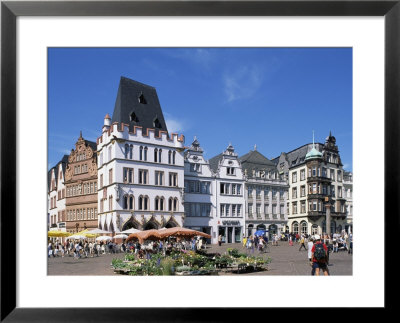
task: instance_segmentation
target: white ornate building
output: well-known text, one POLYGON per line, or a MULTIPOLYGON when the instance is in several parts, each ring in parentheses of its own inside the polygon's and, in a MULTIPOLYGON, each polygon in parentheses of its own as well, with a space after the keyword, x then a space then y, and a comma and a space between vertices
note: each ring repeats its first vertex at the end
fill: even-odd
POLYGON ((209 160, 210 166, 215 175, 216 201, 216 226, 215 230, 216 234, 214 240, 218 235, 222 235, 222 241, 228 243, 240 242, 244 234, 245 222, 244 176, 238 156, 233 147, 230 143, 225 151, 209 160))
POLYGON ((183 226, 184 216, 183 196, 184 186, 184 136, 173 133, 169 135, 163 116, 155 88, 126 78, 122 77, 120 83, 112 120, 107 114, 105 118, 101 137, 97 139, 98 161, 98 193, 99 227, 116 233, 133 227, 142 230, 165 227, 183 226))

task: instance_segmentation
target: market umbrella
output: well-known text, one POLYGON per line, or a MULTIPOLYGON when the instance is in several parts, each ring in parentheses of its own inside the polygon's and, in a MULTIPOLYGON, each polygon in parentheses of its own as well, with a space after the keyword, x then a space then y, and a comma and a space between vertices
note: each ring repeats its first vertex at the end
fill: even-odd
POLYGON ((142 231, 134 228, 132 228, 124 231, 122 231, 119 233, 126 234, 130 234, 140 232, 142 231))
POLYGON ((73 235, 81 235, 85 237, 86 238, 95 238, 96 236, 96 234, 89 233, 89 230, 87 229, 84 230, 79 232, 73 235))
POLYGON ((63 231, 48 231, 48 237, 67 237, 71 235, 71 233, 63 231))
POLYGON ((208 234, 198 231, 186 228, 180 227, 172 227, 174 228, 169 228, 164 230, 160 232, 160 234, 163 238, 172 236, 177 237, 188 237, 201 236, 206 238, 210 238, 212 237, 208 234))
POLYGON ((127 242, 136 238, 137 239, 138 239, 140 243, 142 243, 146 240, 160 240, 162 237, 159 231, 154 229, 150 229, 152 230, 147 230, 130 234, 127 239, 127 242))
POLYGON ((266 232, 266 230, 258 230, 253 234, 256 236, 264 236, 266 232))
POLYGON ((80 235, 76 234, 74 235, 66 237, 69 239, 76 240, 83 240, 87 239, 87 237, 83 235, 80 235))
POLYGON ((124 239, 128 237, 128 235, 124 234, 120 234, 116 235, 112 238, 115 239, 124 239))
POLYGON ((113 239, 109 236, 100 236, 95 239, 96 241, 105 240, 109 240, 113 239))
POLYGON ((90 230, 85 233, 86 234, 104 234, 111 233, 109 234, 113 233, 111 232, 97 228, 96 229, 90 230))

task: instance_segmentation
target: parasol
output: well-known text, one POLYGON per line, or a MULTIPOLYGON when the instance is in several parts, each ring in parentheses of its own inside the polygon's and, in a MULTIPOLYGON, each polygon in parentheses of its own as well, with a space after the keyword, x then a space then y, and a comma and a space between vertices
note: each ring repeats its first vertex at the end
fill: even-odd
POLYGON ((159 231, 154 229, 150 229, 152 230, 147 230, 130 234, 128 238, 127 237, 127 242, 134 239, 138 239, 141 244, 146 240, 160 240, 162 237, 159 231))
POLYGON ((172 227, 174 228, 169 228, 164 230, 160 232, 160 234, 163 238, 172 236, 177 237, 188 237, 201 236, 207 238, 211 238, 211 236, 210 235, 203 232, 181 227, 172 227))

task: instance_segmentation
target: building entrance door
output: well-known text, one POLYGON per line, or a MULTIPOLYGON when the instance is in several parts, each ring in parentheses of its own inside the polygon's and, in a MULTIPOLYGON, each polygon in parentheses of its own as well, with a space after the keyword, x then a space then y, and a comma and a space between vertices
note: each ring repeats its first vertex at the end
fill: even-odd
POLYGON ((232 239, 233 227, 228 227, 228 235, 227 239, 228 243, 232 243, 232 239))

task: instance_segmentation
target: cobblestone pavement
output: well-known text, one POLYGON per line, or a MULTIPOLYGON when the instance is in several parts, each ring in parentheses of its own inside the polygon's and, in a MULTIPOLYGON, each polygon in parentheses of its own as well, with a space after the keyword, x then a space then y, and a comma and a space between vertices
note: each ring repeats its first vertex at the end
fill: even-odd
MULTIPOLYGON (((307 257, 307 251, 303 249, 299 252, 299 245, 289 246, 287 242, 281 241, 278 246, 270 246, 270 252, 260 254, 262 257, 270 257, 272 260, 268 267, 268 271, 239 274, 242 275, 278 275, 282 276, 293 275, 310 275, 311 269, 307 257)), ((69 256, 52 258, 48 258, 48 275, 115 275, 110 265, 113 258, 123 258, 125 254, 119 253, 117 254, 105 254, 98 257, 75 259, 69 256)), ((352 256, 345 251, 341 251, 330 255, 330 263, 329 267, 330 275, 334 276, 347 275, 352 275, 352 256)), ((238 249, 242 252, 251 254, 251 252, 238 243, 236 244, 224 244, 220 247, 217 245, 207 245, 207 252, 212 252, 225 253, 227 248, 234 248, 238 249)), ((256 250, 253 255, 259 255, 256 250)))

